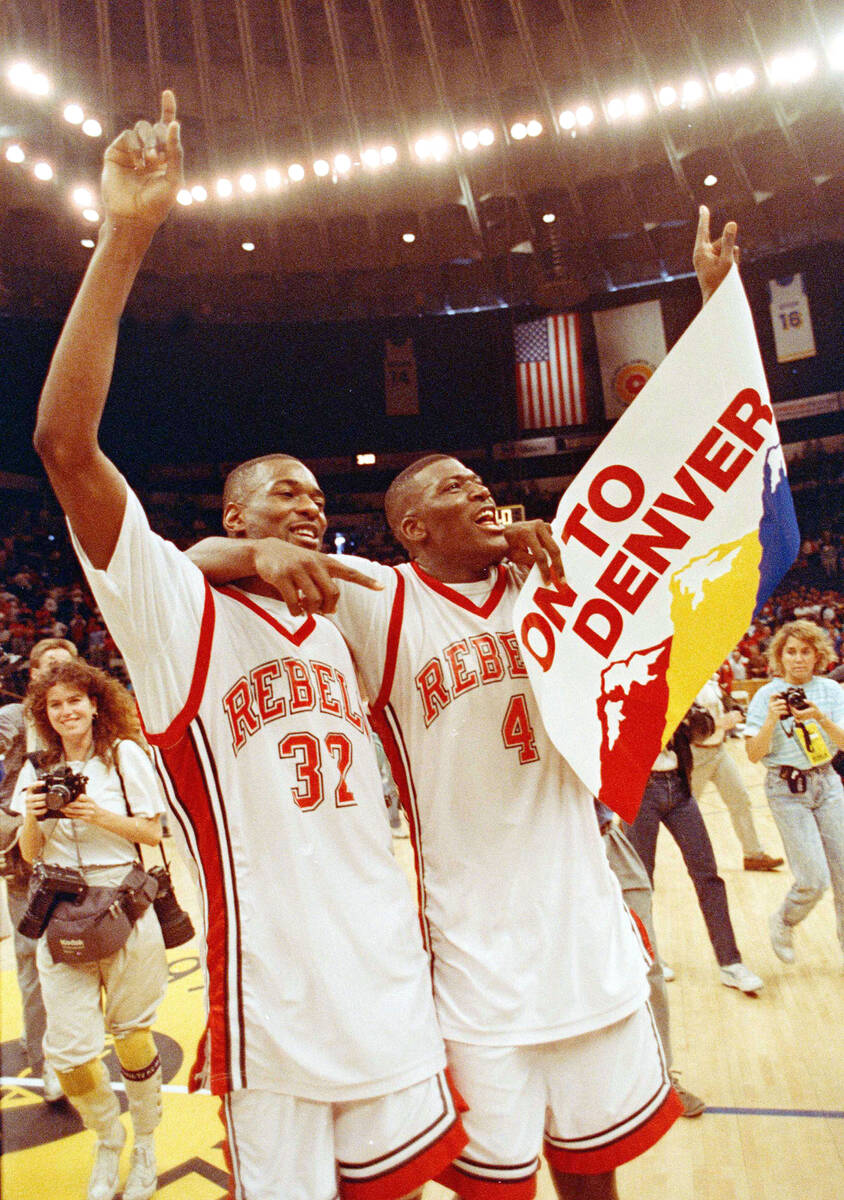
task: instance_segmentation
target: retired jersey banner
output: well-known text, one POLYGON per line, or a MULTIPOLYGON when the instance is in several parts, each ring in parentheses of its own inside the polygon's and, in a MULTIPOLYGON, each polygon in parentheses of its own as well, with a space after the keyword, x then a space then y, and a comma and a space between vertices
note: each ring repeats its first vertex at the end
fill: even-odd
POLYGON ((599 358, 606 418, 612 420, 619 418, 642 389, 666 355, 666 345, 660 300, 653 300, 611 309, 594 311, 592 315, 599 358))
POLYGON ((814 356, 816 351, 808 300, 801 273, 788 277, 769 281, 770 311, 778 363, 784 363, 814 356))
POLYGON ((747 300, 735 266, 636 399, 608 434, 565 493, 552 526, 562 548, 566 581, 544 586, 536 568, 531 570, 516 605, 516 630, 549 736, 588 788, 628 821, 634 818, 652 765, 702 686, 729 653, 796 556, 799 538, 785 465, 747 300))

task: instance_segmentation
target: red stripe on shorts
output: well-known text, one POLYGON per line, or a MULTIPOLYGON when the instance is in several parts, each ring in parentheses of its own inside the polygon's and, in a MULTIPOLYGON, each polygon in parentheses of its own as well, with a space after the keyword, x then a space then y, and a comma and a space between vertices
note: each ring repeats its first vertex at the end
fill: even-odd
POLYGON ((436 1182, 457 1193, 461 1200, 515 1200, 532 1200, 536 1193, 536 1172, 529 1177, 515 1180, 497 1179, 487 1179, 467 1174, 454 1163, 436 1177, 436 1182))
POLYGON ((341 1176, 339 1194, 342 1200, 396 1200, 422 1187, 424 1183, 440 1177, 441 1173, 466 1145, 468 1140, 461 1122, 458 1117, 437 1141, 396 1169, 371 1180, 361 1180, 349 1181, 341 1176))
POLYGON ((672 1087, 661 1105, 646 1122, 622 1137, 603 1146, 588 1150, 568 1150, 545 1143, 544 1151, 546 1160, 553 1169, 569 1174, 594 1175, 608 1172, 641 1155, 658 1141, 682 1114, 682 1104, 672 1087))

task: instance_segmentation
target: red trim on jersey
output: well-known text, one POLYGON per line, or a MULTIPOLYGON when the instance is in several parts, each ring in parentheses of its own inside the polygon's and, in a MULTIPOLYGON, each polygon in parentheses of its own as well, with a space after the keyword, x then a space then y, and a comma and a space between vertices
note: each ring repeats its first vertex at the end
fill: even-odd
POLYGON ((506 587, 507 575, 503 566, 499 565, 497 569, 497 578, 490 594, 482 606, 478 606, 468 598, 445 583, 430 575, 414 562, 410 565, 424 584, 448 600, 469 612, 484 618, 489 617, 496 607, 503 596, 506 587))
POLYGON ((396 1169, 372 1180, 347 1180, 340 1176, 339 1194, 342 1200, 395 1200, 419 1189, 425 1183, 436 1178, 467 1144, 468 1139, 459 1116, 438 1140, 396 1169))
POLYGON ((461 1200, 532 1200, 536 1193, 536 1172, 528 1178, 515 1180, 497 1179, 485 1179, 465 1173, 457 1164, 452 1163, 436 1177, 436 1183, 458 1194, 461 1200))
MULTIPOLYGON (((232 1084, 229 1063, 230 1048, 227 1017, 237 1020, 239 1008, 237 998, 228 996, 228 980, 227 945, 229 937, 221 845, 207 783, 191 738, 185 736, 177 745, 160 751, 180 804, 189 818, 196 843, 196 857, 201 866, 208 911, 208 926, 206 932, 206 969, 208 981, 208 1020, 200 1042, 195 1069, 199 1070, 201 1059, 210 1065, 210 1077, 205 1083, 214 1094, 223 1094, 231 1089, 232 1084)), ((197 1087, 203 1081, 193 1080, 197 1087)))
POLYGON ((223 594, 230 598, 239 602, 252 612, 267 622, 273 629, 298 647, 313 631, 316 625, 314 614, 309 614, 303 623, 295 632, 291 633, 269 613, 245 594, 234 588, 226 586, 217 589, 223 594))
POLYGON ((652 963, 655 956, 645 927, 640 917, 633 909, 626 905, 629 914, 636 926, 644 947, 649 957, 652 963))
POLYGON ((545 1143, 544 1154, 550 1166, 564 1173, 587 1175, 601 1174, 610 1171, 639 1156, 654 1145, 683 1113, 683 1106, 672 1087, 661 1105, 646 1122, 622 1137, 604 1146, 585 1151, 567 1150, 545 1143))
POLYGON ((213 592, 206 580, 205 585, 205 597, 194 671, 187 699, 181 711, 164 731, 156 734, 149 733, 144 727, 145 736, 149 742, 162 748, 174 746, 183 738, 188 726, 197 714, 207 678, 212 643, 215 624, 215 613, 213 592))
POLYGON ((387 636, 387 642, 384 667, 381 685, 378 695, 372 707, 381 709, 388 701, 392 688, 395 674, 400 636, 404 610, 405 588, 405 581, 401 572, 395 570, 397 586, 389 621, 387 636))

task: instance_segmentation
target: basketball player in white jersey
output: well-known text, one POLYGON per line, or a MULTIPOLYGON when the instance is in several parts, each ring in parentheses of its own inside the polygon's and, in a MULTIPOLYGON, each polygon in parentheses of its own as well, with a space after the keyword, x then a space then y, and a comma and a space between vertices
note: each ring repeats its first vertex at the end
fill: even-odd
MULTIPOLYGON (((98 445, 97 433, 113 367, 119 316, 154 231, 172 206, 181 181, 181 149, 173 94, 164 92, 161 123, 127 130, 106 150, 103 180, 104 221, 98 244, 56 349, 41 400, 35 442, 69 522, 77 551, 107 623, 125 658, 173 811, 197 870, 202 896, 208 1017, 191 1080, 222 1096, 234 1197, 249 1200, 407 1197, 444 1168, 467 1141, 444 1073, 445 1055, 431 996, 430 971, 405 877, 393 858, 378 770, 349 653, 337 629, 321 615, 294 615, 266 585, 213 592, 183 554, 151 532, 140 503, 98 445)), ((226 485, 225 524, 230 533, 289 539, 301 549, 319 546, 325 527, 322 492, 302 462, 275 454, 235 470, 226 485)))
MULTIPOLYGON (((561 1200, 609 1200, 616 1195, 615 1168, 652 1146, 681 1112, 647 1002, 647 954, 607 863, 589 795, 545 733, 513 630, 513 606, 524 572, 505 560, 513 533, 497 524, 493 497, 478 476, 452 457, 433 454, 414 463, 392 483, 385 500, 388 521, 413 561, 397 568, 346 559, 382 585, 378 593, 331 580, 325 565, 276 542, 238 542, 203 546, 195 557, 213 577, 228 578, 257 571, 294 605, 332 610, 355 656, 410 821, 426 942, 432 958, 438 1012, 456 1084, 470 1107, 465 1119, 470 1145, 439 1178, 466 1200, 505 1195, 521 1200, 532 1198, 542 1150, 561 1200)), ((735 224, 711 244, 706 210, 701 211, 694 258, 705 300, 734 262, 735 224)), ((526 530, 534 558, 547 569, 546 555, 561 565, 547 530, 526 530)))

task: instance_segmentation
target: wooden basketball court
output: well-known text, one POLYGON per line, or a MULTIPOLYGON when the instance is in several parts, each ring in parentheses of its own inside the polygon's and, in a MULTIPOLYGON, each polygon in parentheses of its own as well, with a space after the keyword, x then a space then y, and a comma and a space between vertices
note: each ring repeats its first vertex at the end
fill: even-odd
MULTIPOLYGON (((706 1100, 708 1109, 699 1119, 681 1119, 657 1147, 618 1173, 621 1200, 839 1200, 844 1196, 844 960, 836 939, 831 899, 828 893, 795 936, 796 964, 788 967, 775 958, 768 941, 767 917, 780 901, 791 879, 787 868, 771 874, 743 872, 740 849, 722 803, 710 784, 699 798, 729 895, 731 913, 743 958, 766 982, 758 997, 747 997, 722 986, 693 889, 675 845, 664 829, 660 835, 654 908, 661 953, 677 974, 669 988, 675 1063, 685 1085, 706 1100)), ((0 942, 0 1119, 3 1136, 0 1191, 9 1200, 81 1200, 85 1195, 94 1141, 70 1110, 44 1104, 39 1082, 27 1079, 18 1043, 21 1021, 11 941, 0 942)), ((193 944, 168 952, 172 980, 156 1030, 165 1076, 164 1120, 156 1136, 161 1200, 221 1200, 226 1191, 216 1099, 186 1095, 187 1072, 202 1019, 200 974, 193 944)), ((781 846, 761 789, 762 768, 748 763, 740 742, 729 744, 750 785, 756 823, 767 851, 781 853, 781 846)), ((184 868, 174 871, 179 900, 188 908, 192 899, 184 868)), ((394 841, 398 858, 412 876, 409 842, 394 841)), ((538 1200, 553 1200, 554 1192, 543 1170, 538 1200)), ((429 1184, 423 1200, 446 1200, 450 1193, 429 1184)), ((112 1051, 108 1057, 113 1079, 120 1078, 112 1051)))

